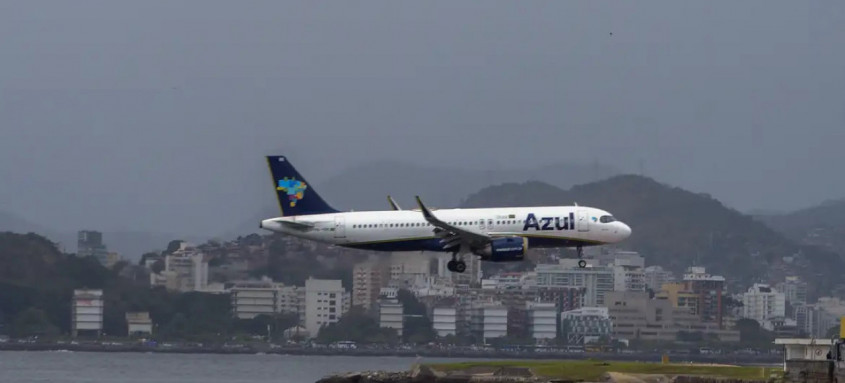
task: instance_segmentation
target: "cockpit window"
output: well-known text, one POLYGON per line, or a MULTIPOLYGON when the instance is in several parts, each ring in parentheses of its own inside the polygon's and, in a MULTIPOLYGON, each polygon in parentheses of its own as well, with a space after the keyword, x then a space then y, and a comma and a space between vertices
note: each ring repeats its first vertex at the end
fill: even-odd
POLYGON ((614 217, 609 215, 605 215, 600 217, 600 222, 603 223, 610 223, 616 221, 614 217))

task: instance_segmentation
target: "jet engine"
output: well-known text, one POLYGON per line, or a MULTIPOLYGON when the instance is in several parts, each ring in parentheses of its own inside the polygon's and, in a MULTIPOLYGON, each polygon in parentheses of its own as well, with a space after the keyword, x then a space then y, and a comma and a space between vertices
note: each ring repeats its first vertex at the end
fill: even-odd
POLYGON ((476 253, 481 256, 482 260, 494 262, 507 262, 522 261, 528 249, 528 239, 523 237, 506 237, 493 239, 490 243, 483 248, 479 249, 476 253))

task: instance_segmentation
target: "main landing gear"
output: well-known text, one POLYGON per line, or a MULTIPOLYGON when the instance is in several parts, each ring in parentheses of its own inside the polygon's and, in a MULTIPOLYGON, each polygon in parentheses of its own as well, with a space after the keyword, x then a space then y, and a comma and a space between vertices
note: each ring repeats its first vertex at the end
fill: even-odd
POLYGON ((587 264, 587 263, 583 258, 583 246, 579 245, 577 247, 577 255, 579 260, 577 265, 581 268, 585 268, 587 264))
POLYGON ((461 273, 465 272, 467 266, 465 262, 461 259, 457 259, 457 252, 452 253, 452 259, 447 263, 447 267, 448 271, 452 272, 461 273))

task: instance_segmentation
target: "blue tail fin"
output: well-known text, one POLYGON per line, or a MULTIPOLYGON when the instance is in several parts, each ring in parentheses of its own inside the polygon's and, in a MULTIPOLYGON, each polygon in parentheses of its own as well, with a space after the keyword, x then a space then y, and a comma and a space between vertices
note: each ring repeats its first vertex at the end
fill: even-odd
POLYGON ((284 156, 267 156, 267 161, 273 180, 282 216, 308 215, 330 213, 334 213, 338 211, 328 205, 304 179, 284 156))

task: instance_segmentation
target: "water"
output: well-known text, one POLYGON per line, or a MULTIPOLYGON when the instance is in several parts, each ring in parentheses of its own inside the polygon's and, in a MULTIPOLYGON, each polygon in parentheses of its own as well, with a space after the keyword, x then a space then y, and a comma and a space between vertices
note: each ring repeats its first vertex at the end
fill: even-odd
MULTIPOLYGON (((405 371, 409 369, 416 359, 407 357, 362 357, 328 356, 186 354, 63 352, 0 351, 0 383, 25 382, 61 382, 71 383, 104 382, 127 383, 147 382, 212 383, 261 383, 265 382, 284 383, 312 383, 330 373, 369 370, 405 371)), ((433 359, 421 358, 425 362, 459 361, 455 359, 433 359)))

